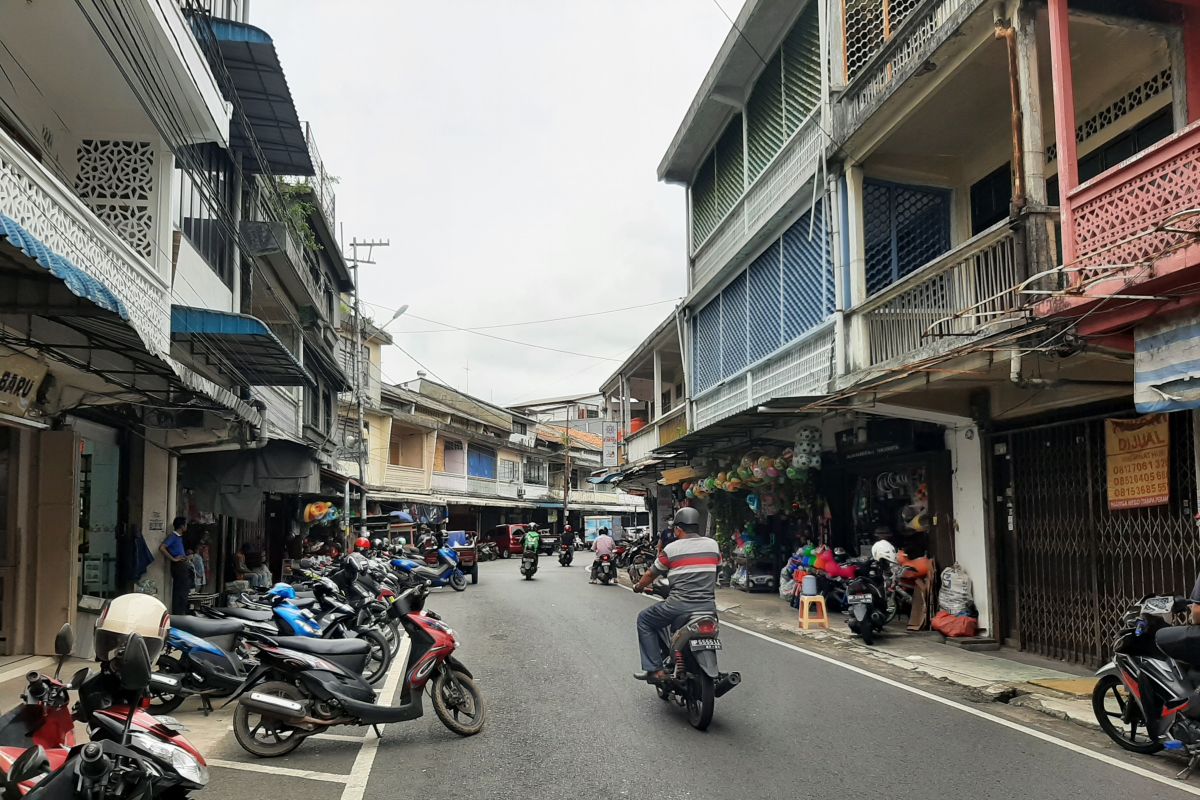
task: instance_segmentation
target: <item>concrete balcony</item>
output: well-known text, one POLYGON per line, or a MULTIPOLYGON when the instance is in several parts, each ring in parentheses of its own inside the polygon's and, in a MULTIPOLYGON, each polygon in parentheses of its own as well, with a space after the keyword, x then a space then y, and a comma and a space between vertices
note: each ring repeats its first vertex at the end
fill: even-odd
POLYGON ((315 203, 325 217, 327 227, 332 231, 336 231, 336 200, 335 187, 338 179, 326 169, 318 149, 311 122, 303 122, 305 139, 314 170, 314 175, 301 177, 286 176, 281 179, 288 184, 308 186, 311 190, 315 203))
MULTIPOLYGON (((51 251, 65 259, 74 270, 97 284, 119 304, 118 312, 136 332, 150 354, 170 355, 171 290, 165 278, 156 271, 148 260, 137 252, 45 167, 33 158, 4 131, 0 128, 0 212, 51 251)), ((31 252, 47 270, 66 282, 75 294, 93 299, 93 288, 80 285, 79 274, 59 274, 46 257, 31 252)))
POLYGON ((1003 330, 1008 321, 1018 321, 1015 313, 1022 300, 1016 289, 1025 276, 1021 225, 1052 223, 1043 215, 1034 215, 1014 224, 1003 221, 925 265, 869 298, 849 313, 851 363, 858 369, 890 367, 942 354, 980 337, 1003 330))
POLYGON ((1197 193, 1200 182, 1200 123, 1195 123, 1076 188, 1067 199, 1064 211, 1064 234, 1074 241, 1075 269, 1070 272, 1072 285, 1084 295, 1101 296, 1126 286, 1136 273, 1141 280, 1152 276, 1145 271, 1148 264, 1156 264, 1156 272, 1170 271, 1170 264, 1157 263, 1172 258, 1184 266, 1192 266, 1182 248, 1196 241, 1196 232, 1200 230, 1200 215, 1182 213, 1194 210, 1198 206, 1197 193), (1101 281, 1114 278, 1107 286, 1101 281))
POLYGON ((431 489, 434 493, 447 492, 461 494, 466 494, 468 491, 468 481, 466 475, 459 475, 440 472, 434 472, 431 481, 431 489))
POLYGON ((777 235, 779 225, 811 198, 811 194, 801 192, 816 172, 825 138, 818 121, 819 109, 797 130, 773 160, 716 227, 703 241, 693 244, 689 281, 689 297, 695 295, 732 265, 739 265, 770 236, 777 235))
POLYGON ((832 322, 827 322, 770 356, 701 393, 694 398, 693 425, 697 430, 774 398, 807 396, 828 393, 833 376, 834 326, 832 322))
POLYGON ((658 445, 657 429, 655 425, 650 424, 625 439, 626 456, 628 463, 633 464, 649 457, 658 445))

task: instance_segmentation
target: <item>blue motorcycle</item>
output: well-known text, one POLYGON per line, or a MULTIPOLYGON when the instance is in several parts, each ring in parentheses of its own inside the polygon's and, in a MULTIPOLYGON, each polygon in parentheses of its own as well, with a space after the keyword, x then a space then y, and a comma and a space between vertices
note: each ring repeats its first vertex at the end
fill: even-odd
POLYGON ((390 564, 404 577, 411 581, 426 581, 434 587, 449 586, 457 592, 466 591, 467 579, 459 566, 459 556, 453 548, 443 547, 435 549, 431 548, 425 551, 424 563, 405 557, 394 558, 390 564))
POLYGON ((242 621, 231 619, 212 619, 172 614, 170 629, 156 667, 158 674, 152 685, 150 705, 153 714, 167 714, 173 711, 189 696, 200 696, 206 713, 211 710, 210 696, 222 697, 232 693, 244 679, 247 672, 243 640, 246 629, 242 621))
POLYGON ((251 624, 261 633, 278 640, 278 636, 327 640, 327 654, 337 654, 342 639, 348 645, 354 640, 365 641, 370 647, 370 657, 362 673, 363 678, 372 684, 378 683, 384 676, 391 662, 392 654, 387 638, 375 627, 358 627, 359 613, 352 607, 335 599, 331 591, 319 591, 317 597, 299 598, 293 588, 286 584, 277 584, 267 594, 261 603, 244 596, 240 600, 249 607, 241 608, 206 609, 206 613, 251 624), (266 625, 274 625, 274 631, 261 630, 266 625), (320 612, 319 616, 313 613, 314 608, 320 612))

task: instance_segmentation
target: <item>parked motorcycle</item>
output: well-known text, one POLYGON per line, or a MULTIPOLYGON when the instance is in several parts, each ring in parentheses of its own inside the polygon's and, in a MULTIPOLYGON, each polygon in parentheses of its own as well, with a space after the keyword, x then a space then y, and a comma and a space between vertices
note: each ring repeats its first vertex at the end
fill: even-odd
POLYGON ((563 543, 560 547, 559 562, 561 566, 566 567, 570 566, 573 560, 573 546, 569 543, 563 543))
POLYGON ((241 747, 258 757, 276 757, 292 752, 309 736, 339 725, 377 725, 415 719, 423 716, 423 694, 428 688, 436 716, 452 731, 464 737, 480 732, 486 719, 482 695, 469 670, 452 655, 459 644, 457 635, 432 612, 423 610, 429 587, 419 586, 404 591, 388 609, 400 621, 408 635, 404 644, 405 675, 399 707, 375 705, 376 695, 368 683, 324 653, 300 652, 263 641, 260 645, 260 664, 235 693, 238 705, 234 715, 234 734, 241 747))
POLYGON ((1173 615, 1188 610, 1189 602, 1185 599, 1166 596, 1147 596, 1132 605, 1125 613, 1113 644, 1113 660, 1097 671, 1098 680, 1092 694, 1093 711, 1101 729, 1122 749, 1141 754, 1151 754, 1164 750, 1184 753, 1188 758, 1188 766, 1179 776, 1186 777, 1200 762, 1200 709, 1192 706, 1200 686, 1199 664, 1186 663, 1166 655, 1156 642, 1156 633, 1171 626, 1173 615))
POLYGON ((617 575, 616 568, 612 556, 605 554, 599 557, 599 562, 596 567, 596 577, 604 586, 616 581, 617 575))
POLYGON ((532 550, 525 550, 522 554, 520 573, 527 580, 532 580, 533 576, 537 570, 539 557, 537 552, 532 550))
POLYGON ((849 616, 848 623, 850 630, 860 636, 865 644, 869 646, 874 643, 876 633, 881 630, 895 615, 895 605, 889 603, 882 566, 876 561, 869 558, 860 565, 857 577, 848 581, 845 590, 845 607, 849 616))
POLYGON ((467 584, 466 576, 459 567, 459 557, 452 547, 440 547, 427 550, 422 563, 410 557, 395 557, 391 562, 392 567, 406 576, 418 582, 428 582, 434 587, 449 586, 456 591, 465 591, 467 584))
MULTIPOLYGON (((710 724, 715 710, 715 699, 722 696, 741 683, 740 672, 720 673, 718 667, 717 653, 722 647, 719 637, 719 625, 716 613, 701 612, 683 615, 677 618, 668 629, 660 631, 662 666, 668 677, 665 681, 656 684, 657 695, 664 701, 675 700, 678 705, 686 709, 689 723, 698 730, 706 730, 710 724)), ((653 593, 663 598, 669 597, 669 584, 665 578, 659 578, 653 585, 653 593)))
POLYGON ((156 714, 167 714, 178 708, 187 697, 199 696, 206 712, 212 711, 210 698, 226 696, 240 685, 246 674, 244 639, 245 623, 234 619, 211 619, 197 616, 173 615, 169 632, 156 666, 159 679, 150 686, 150 710, 156 714))

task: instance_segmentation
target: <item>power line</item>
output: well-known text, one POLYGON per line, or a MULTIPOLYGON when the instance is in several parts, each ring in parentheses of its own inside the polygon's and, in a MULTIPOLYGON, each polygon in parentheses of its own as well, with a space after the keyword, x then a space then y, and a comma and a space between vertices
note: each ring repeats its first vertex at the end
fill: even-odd
POLYGON ((457 331, 531 348, 580 357, 619 362, 619 359, 550 347, 494 335, 477 330, 456 326, 412 314, 413 318, 451 328, 457 331))
POLYGON ((424 364, 399 344, 393 342, 393 346, 397 347, 401 352, 425 371, 437 379, 441 383, 447 386, 452 386, 452 384, 439 376, 436 372, 424 364))
MULTIPOLYGON (((407 334, 420 334, 450 332, 454 330, 464 330, 472 332, 512 327, 518 327, 564 321, 569 321, 581 318, 603 316, 633 310, 642 309, 679 301, 682 297, 675 297, 642 304, 601 311, 580 313, 567 316, 520 322, 507 323, 479 326, 461 329, 455 329, 452 325, 442 329, 435 329, 408 331, 400 331, 407 334)), ((393 312, 396 310, 380 304, 360 301, 364 304, 384 311, 393 312)), ((445 324, 422 318, 413 313, 412 318, 420 319, 441 325, 445 324)))

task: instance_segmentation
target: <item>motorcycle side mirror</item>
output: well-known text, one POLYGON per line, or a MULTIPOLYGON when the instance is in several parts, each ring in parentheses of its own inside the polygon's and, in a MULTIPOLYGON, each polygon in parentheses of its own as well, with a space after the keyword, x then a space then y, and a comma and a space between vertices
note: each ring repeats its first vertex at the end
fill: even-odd
POLYGON ((69 684, 69 688, 77 690, 81 689, 83 685, 92 676, 92 672, 89 668, 85 667, 75 673, 69 684))
POLYGON ((144 691, 150 684, 152 672, 152 667, 143 636, 135 633, 130 635, 120 659, 119 668, 122 688, 129 691, 138 692, 144 691))
POLYGON ((69 623, 64 623, 56 635, 54 643, 54 649, 55 653, 58 657, 58 661, 54 677, 57 681, 62 668, 74 647, 74 636, 73 631, 69 623))
POLYGON ((13 763, 6 777, 4 792, 5 800, 13 800, 21 796, 19 784, 50 771, 50 764, 45 750, 40 746, 34 746, 24 751, 13 763))

